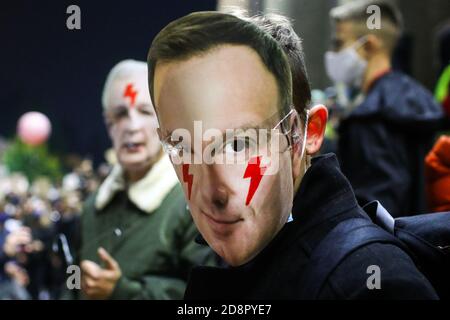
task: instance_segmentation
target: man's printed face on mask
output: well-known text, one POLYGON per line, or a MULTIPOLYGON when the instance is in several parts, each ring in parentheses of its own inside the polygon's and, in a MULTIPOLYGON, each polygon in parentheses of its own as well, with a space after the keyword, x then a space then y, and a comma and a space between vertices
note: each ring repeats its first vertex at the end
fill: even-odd
POLYGON ((130 173, 148 168, 160 151, 160 145, 157 133, 157 121, 154 109, 148 92, 147 75, 145 71, 143 72, 136 72, 130 76, 116 78, 112 83, 109 89, 107 99, 107 106, 105 110, 105 116, 108 123, 110 136, 119 162, 125 170, 130 173))
MULTIPOLYGON (((269 156, 253 157, 247 161, 230 164, 205 163, 175 164, 174 166, 185 192, 194 221, 205 239, 214 250, 231 265, 240 265, 250 260, 262 250, 286 222, 291 210, 293 189, 290 151, 286 150, 269 156), (274 173, 266 175, 266 167, 277 165, 279 169, 274 173)), ((217 129, 223 134, 228 129, 253 128, 277 113, 279 104, 277 84, 275 78, 265 67, 257 53, 248 47, 225 45, 214 49, 203 55, 184 61, 158 64, 155 71, 154 96, 159 118, 162 138, 169 136, 176 129, 185 129, 194 137, 194 121, 201 121, 204 130, 217 129)), ((227 152, 239 154, 239 147, 225 145, 227 152)), ((200 148, 204 149, 211 141, 202 141, 200 148)), ((203 152, 194 148, 193 153, 203 152)))

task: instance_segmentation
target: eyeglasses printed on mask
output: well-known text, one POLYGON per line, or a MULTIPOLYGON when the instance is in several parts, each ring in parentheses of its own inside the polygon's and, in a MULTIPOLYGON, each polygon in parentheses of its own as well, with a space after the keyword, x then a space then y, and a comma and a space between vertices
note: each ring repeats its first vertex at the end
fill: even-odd
MULTIPOLYGON (((248 160, 256 155, 269 157, 275 154, 282 153, 292 148, 294 144, 298 144, 303 140, 301 148, 304 149, 305 131, 301 132, 297 129, 293 129, 292 115, 298 117, 296 110, 292 108, 270 129, 270 124, 281 118, 278 111, 270 117, 259 124, 248 128, 229 129, 224 132, 217 129, 209 129, 200 135, 193 135, 202 137, 203 141, 198 141, 192 143, 190 131, 183 129, 179 129, 175 130, 161 141, 164 150, 169 156, 174 164, 188 163, 225 164, 247 164, 248 160), (203 142, 214 140, 202 148, 203 142), (194 150, 196 146, 203 151, 200 153, 196 150, 194 150)), ((195 122, 199 124, 198 128, 202 128, 200 121, 194 121, 194 133, 196 129, 195 122)), ((306 115, 305 130, 308 116, 306 111, 306 115)), ((161 133, 158 129, 160 136, 161 138, 161 133)))

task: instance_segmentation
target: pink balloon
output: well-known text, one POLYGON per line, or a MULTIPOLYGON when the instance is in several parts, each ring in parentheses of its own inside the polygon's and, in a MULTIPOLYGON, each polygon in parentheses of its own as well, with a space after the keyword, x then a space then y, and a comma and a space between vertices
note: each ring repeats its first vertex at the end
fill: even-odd
POLYGON ((51 132, 51 125, 49 119, 43 114, 39 112, 27 112, 20 117, 17 128, 17 132, 22 141, 27 144, 34 146, 39 145, 45 142, 48 138, 51 132))

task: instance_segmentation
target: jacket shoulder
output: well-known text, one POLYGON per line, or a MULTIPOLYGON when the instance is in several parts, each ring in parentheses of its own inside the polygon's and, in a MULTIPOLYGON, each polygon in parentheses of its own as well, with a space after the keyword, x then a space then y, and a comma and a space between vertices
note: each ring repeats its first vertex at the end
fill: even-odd
POLYGON ((90 216, 94 215, 96 209, 95 204, 95 200, 97 195, 97 191, 88 196, 83 203, 81 214, 81 219, 83 220, 87 218, 88 217, 92 217, 90 216))
POLYGON ((352 112, 351 117, 357 117, 378 116, 384 119, 399 123, 423 123, 440 121, 443 116, 443 112, 441 106, 435 101, 431 92, 418 82, 407 75, 399 72, 391 72, 377 81, 374 86, 367 95, 363 103, 352 112))
POLYGON ((157 210, 161 210, 172 216, 176 216, 179 218, 184 217, 188 212, 189 214, 188 208, 181 185, 177 183, 170 191, 166 196, 157 210))
POLYGON ((96 197, 98 192, 96 191, 88 196, 84 202, 83 207, 87 209, 94 208, 95 208, 95 203, 96 197))
POLYGON ((373 243, 356 250, 342 261, 335 269, 330 276, 321 293, 325 298, 342 299, 421 299, 438 299, 436 292, 423 274, 419 271, 410 257, 400 248, 392 244, 373 243))

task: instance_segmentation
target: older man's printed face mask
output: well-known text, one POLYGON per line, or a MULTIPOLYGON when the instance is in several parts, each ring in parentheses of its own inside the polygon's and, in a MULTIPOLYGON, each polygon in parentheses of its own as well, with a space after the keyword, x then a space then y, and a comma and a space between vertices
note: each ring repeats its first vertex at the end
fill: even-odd
POLYGON ((119 162, 126 171, 140 170, 150 164, 158 154, 160 147, 159 140, 157 134, 157 121, 153 106, 148 91, 147 76, 145 72, 137 72, 130 76, 115 79, 111 85, 107 97, 108 105, 105 109, 105 115, 113 145, 119 162))
POLYGON ((173 163, 185 192, 194 221, 208 244, 231 265, 240 265, 250 260, 265 247, 286 222, 291 210, 293 193, 293 183, 291 163, 292 140, 303 143, 303 139, 292 138, 291 125, 295 115, 294 111, 282 113, 279 109, 277 81, 262 63, 258 55, 252 50, 243 46, 224 46, 207 54, 184 61, 158 65, 155 73, 154 96, 160 123, 160 138, 173 163))

